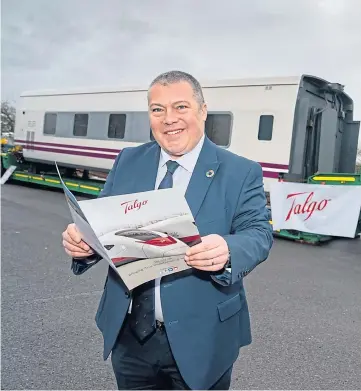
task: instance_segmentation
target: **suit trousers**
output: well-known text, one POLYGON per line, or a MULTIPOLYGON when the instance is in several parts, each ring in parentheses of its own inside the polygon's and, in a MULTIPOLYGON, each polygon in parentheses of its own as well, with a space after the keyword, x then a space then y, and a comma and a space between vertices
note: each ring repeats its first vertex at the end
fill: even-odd
MULTIPOLYGON (((158 390, 162 389, 167 390, 188 390, 190 389, 183 379, 174 360, 164 327, 157 327, 156 331, 145 343, 141 344, 134 336, 129 326, 129 322, 127 317, 112 352, 111 359, 114 372, 117 384, 119 390, 128 390, 137 389, 152 390, 150 389, 158 390)), ((229 390, 233 365, 222 376, 210 389, 219 390, 229 390)))

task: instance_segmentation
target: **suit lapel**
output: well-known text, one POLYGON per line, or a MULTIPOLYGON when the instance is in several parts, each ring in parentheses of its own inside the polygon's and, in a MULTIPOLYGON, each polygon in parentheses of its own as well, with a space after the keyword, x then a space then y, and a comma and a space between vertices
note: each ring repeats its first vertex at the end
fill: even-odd
POLYGON ((131 177, 127 182, 126 186, 132 193, 149 191, 154 190, 157 175, 159 160, 160 152, 160 148, 158 144, 154 142, 146 151, 142 157, 132 162, 132 169, 129 171, 132 173, 131 177))
POLYGON ((190 181, 185 196, 194 218, 195 219, 210 186, 216 174, 220 164, 217 155, 215 146, 210 141, 207 137, 206 137, 190 181))

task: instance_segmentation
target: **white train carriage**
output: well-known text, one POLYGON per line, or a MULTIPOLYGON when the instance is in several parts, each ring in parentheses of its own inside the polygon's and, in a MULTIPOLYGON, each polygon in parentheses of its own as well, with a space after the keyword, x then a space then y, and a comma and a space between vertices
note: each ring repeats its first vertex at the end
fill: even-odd
MULTIPOLYGON (((352 102, 339 85, 333 85, 322 79, 312 76, 304 75, 299 77, 265 78, 210 82, 201 83, 209 112, 206 124, 206 133, 215 143, 235 153, 259 162, 263 168, 265 188, 268 192, 270 182, 278 177, 279 173, 288 173, 292 164, 297 172, 305 173, 304 162, 301 157, 297 162, 296 141, 303 137, 306 143, 307 132, 309 121, 320 117, 332 106, 337 113, 346 111, 352 118, 352 102)), ((54 164, 54 160, 65 167, 108 172, 112 166, 114 159, 122 148, 133 146, 152 140, 147 109, 147 87, 139 88, 104 88, 69 91, 39 91, 22 93, 17 108, 15 136, 15 143, 23 147, 23 156, 27 162, 54 164)), ((337 128, 339 120, 337 116, 333 118, 333 127, 337 128)))

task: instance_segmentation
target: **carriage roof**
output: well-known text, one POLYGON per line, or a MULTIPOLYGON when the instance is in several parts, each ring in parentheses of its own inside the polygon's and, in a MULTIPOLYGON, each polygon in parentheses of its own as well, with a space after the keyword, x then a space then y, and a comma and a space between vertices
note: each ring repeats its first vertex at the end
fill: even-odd
MULTIPOLYGON (((89 94, 110 93, 126 92, 143 91, 147 91, 148 86, 142 85, 114 85, 116 86, 106 85, 108 86, 88 87, 83 87, 64 89, 50 89, 25 91, 20 95, 23 97, 37 96, 66 95, 89 94)), ((286 76, 284 77, 272 77, 254 78, 234 79, 204 80, 199 80, 203 88, 237 87, 273 85, 299 85, 301 78, 300 76, 286 76)))

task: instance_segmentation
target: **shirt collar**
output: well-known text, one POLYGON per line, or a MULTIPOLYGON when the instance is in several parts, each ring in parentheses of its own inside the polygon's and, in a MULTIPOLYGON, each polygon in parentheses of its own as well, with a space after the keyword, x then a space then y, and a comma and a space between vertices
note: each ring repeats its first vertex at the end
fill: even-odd
MULTIPOLYGON (((197 161, 204 142, 205 136, 204 134, 196 146, 189 152, 177 159, 177 162, 185 169, 189 172, 192 173, 193 171, 197 161)), ((169 155, 169 154, 162 149, 161 150, 161 155, 159 165, 161 167, 165 165, 168 160, 173 160, 169 155)))

